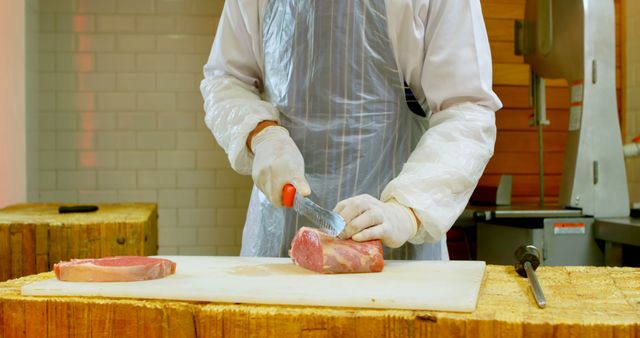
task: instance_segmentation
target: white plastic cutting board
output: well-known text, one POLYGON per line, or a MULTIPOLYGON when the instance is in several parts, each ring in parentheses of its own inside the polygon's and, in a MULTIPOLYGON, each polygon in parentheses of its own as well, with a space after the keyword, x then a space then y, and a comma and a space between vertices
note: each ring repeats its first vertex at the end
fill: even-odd
POLYGON ((294 265, 289 258, 162 256, 177 262, 176 274, 156 280, 133 282, 92 283, 64 282, 52 279, 22 286, 22 294, 30 296, 96 296, 120 298, 140 298, 266 304, 305 305, 346 307, 383 308, 472 312, 476 307, 478 295, 486 264, 481 261, 386 261, 383 273, 324 275, 309 271, 294 265))

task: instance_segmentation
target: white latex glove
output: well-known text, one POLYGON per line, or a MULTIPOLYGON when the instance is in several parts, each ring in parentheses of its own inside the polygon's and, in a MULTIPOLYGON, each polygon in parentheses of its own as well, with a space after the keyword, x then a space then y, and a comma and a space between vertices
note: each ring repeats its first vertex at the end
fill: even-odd
POLYGON ((369 195, 360 195, 342 201, 337 204, 334 211, 341 215, 346 223, 345 229, 340 236, 343 239, 351 238, 359 242, 377 239, 381 240, 383 244, 391 248, 396 248, 400 246, 416 235, 418 225, 415 217, 410 209, 400 204, 393 199, 387 202, 383 202, 369 195))
POLYGON ((262 130, 251 139, 251 149, 254 154, 254 158, 252 168, 252 176, 254 183, 266 196, 274 207, 278 208, 282 206, 282 192, 285 184, 291 183, 301 195, 306 196, 311 193, 310 187, 304 175, 304 160, 299 150, 286 129, 280 126, 270 126, 262 130))

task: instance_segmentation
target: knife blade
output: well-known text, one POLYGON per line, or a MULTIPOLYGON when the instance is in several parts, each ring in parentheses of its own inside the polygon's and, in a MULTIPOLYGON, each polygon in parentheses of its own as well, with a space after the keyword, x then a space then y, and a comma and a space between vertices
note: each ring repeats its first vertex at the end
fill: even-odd
POLYGON ((341 216, 318 205, 311 200, 299 194, 294 186, 290 184, 286 184, 283 189, 283 205, 286 207, 292 208, 299 214, 307 218, 312 222, 321 230, 332 236, 336 237, 341 234, 345 227, 345 221, 341 216))

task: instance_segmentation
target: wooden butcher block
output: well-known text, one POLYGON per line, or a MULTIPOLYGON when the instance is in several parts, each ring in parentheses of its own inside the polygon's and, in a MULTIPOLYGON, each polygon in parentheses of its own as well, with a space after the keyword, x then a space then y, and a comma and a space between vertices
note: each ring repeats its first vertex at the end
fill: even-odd
POLYGON ((162 256, 177 262, 176 274, 158 280, 118 283, 88 283, 66 282, 51 279, 22 286, 22 296, 90 296, 201 301, 240 303, 376 308, 472 312, 476 307, 479 291, 486 264, 480 261, 386 261, 384 271, 380 273, 325 275, 309 271, 294 265, 289 258, 162 256))

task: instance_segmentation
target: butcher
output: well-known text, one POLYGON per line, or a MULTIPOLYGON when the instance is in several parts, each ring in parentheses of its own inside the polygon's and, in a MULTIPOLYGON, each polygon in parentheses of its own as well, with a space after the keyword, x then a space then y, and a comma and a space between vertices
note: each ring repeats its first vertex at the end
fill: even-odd
POLYGON ((296 231, 310 223, 289 208, 282 208, 282 188, 288 183, 323 207, 334 210, 344 218, 346 227, 340 238, 361 242, 378 239, 384 244, 385 258, 447 260, 446 233, 465 207, 493 152, 496 134, 495 111, 501 108, 501 102, 492 90, 491 56, 479 0, 230 0, 225 2, 201 85, 207 126, 228 157, 232 168, 240 174, 251 175, 254 183, 243 233, 241 256, 286 256, 296 231), (409 109, 405 96, 405 86, 413 92, 424 113, 418 114, 409 109))

